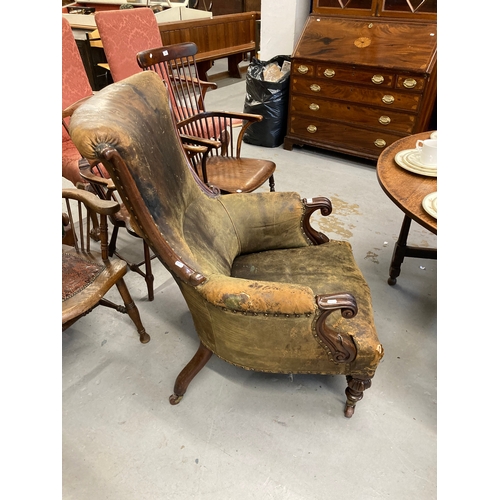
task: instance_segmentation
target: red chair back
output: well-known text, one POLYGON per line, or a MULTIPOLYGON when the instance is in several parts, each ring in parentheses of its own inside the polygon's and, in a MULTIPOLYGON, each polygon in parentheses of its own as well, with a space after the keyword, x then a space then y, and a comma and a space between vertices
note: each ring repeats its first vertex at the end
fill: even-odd
MULTIPOLYGON (((63 17, 62 20, 62 111, 75 102, 85 97, 92 95, 93 92, 86 72, 70 25, 67 19, 63 17)), ((69 180, 75 185, 79 182, 84 182, 79 173, 78 160, 82 157, 71 140, 64 126, 62 126, 62 176, 69 180)))
POLYGON ((114 83, 142 71, 137 62, 136 56, 138 52, 151 48, 162 46, 162 41, 155 15, 150 8, 142 8, 102 11, 96 12, 95 20, 114 83))

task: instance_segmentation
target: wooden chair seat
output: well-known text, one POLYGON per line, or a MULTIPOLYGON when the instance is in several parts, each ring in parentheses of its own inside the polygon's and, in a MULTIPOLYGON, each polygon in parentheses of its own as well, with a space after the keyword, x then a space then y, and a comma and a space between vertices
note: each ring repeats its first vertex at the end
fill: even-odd
POLYGON ((71 246, 63 245, 62 252, 62 322, 65 324, 98 306, 100 299, 127 273, 127 263, 119 259, 113 259, 107 266, 103 264, 100 253, 94 252, 89 252, 83 255, 77 252, 71 246))
POLYGON ((274 163, 266 160, 246 158, 235 158, 224 156, 210 156, 207 160, 206 168, 207 172, 207 176, 212 186, 219 188, 221 193, 250 193, 266 182, 273 174, 276 167, 274 163))

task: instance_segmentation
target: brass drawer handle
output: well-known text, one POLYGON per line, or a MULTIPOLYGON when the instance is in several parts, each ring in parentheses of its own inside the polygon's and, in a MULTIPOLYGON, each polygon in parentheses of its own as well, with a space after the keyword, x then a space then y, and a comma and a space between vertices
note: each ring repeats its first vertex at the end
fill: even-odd
POLYGON ((313 110, 314 111, 320 110, 319 109, 319 105, 315 104, 316 103, 312 103, 309 105, 309 109, 313 110))
POLYGON ((382 148, 386 146, 386 141, 382 139, 379 138, 374 141, 374 145, 377 147, 382 148))
POLYGON ((384 95, 382 98, 382 102, 386 104, 391 104, 393 103, 395 99, 394 96, 390 95, 384 95))
POLYGON ((387 125, 391 123, 391 120, 389 116, 387 116, 383 115, 379 117, 378 121, 383 125, 387 125))
POLYGON ((320 86, 316 84, 312 84, 310 87, 311 90, 315 92, 319 92, 321 89, 321 87, 320 86))
POLYGON ((317 127, 313 125, 309 125, 307 128, 307 131, 310 133, 315 133, 317 131, 317 127))
POLYGON ((384 82, 384 78, 382 75, 376 74, 371 79, 371 81, 375 84, 381 84, 384 82))
POLYGON ((403 85, 405 88, 409 88, 409 89, 413 88, 417 85, 417 81, 415 79, 411 78, 408 78, 404 80, 403 85))
POLYGON ((297 69, 298 72, 302 74, 304 74, 308 73, 309 68, 305 65, 300 65, 297 69))
POLYGON ((333 78, 331 77, 335 76, 335 71, 332 69, 326 69, 324 72, 324 76, 328 78, 333 78))

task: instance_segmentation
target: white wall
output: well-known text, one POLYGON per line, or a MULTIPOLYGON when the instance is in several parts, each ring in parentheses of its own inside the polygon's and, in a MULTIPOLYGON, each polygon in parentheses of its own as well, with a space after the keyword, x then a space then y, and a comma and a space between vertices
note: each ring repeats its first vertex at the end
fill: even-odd
POLYGON ((291 55, 298 40, 310 11, 311 0, 261 0, 261 21, 260 44, 260 59, 264 61, 268 60, 277 55, 291 55))

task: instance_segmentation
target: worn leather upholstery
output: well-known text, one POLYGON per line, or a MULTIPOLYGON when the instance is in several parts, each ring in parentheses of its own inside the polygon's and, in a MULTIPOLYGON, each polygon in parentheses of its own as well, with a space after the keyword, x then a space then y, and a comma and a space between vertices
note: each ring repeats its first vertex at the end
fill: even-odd
POLYGON ((71 124, 71 136, 84 157, 102 161, 113 179, 137 227, 162 262, 174 276, 190 309, 201 343, 224 360, 247 369, 278 373, 343 374, 360 379, 367 388, 384 353, 375 329, 369 288, 354 260, 349 243, 335 240, 315 245, 303 229, 305 202, 296 192, 216 195, 198 180, 184 155, 161 78, 153 72, 143 72, 106 88, 75 111, 71 124), (318 294, 349 293, 356 298, 359 313, 349 320, 339 311, 334 311, 326 318, 326 326, 340 339, 353 339, 355 356, 345 356, 340 352, 335 352, 318 337, 317 324, 321 313, 317 300, 318 294))

